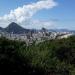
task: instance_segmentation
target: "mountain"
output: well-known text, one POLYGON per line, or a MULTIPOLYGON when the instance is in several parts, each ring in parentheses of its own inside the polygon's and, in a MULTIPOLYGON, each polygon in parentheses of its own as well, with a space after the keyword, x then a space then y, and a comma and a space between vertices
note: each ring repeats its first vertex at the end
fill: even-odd
POLYGON ((14 32, 12 33, 17 34, 25 33, 29 32, 29 29, 25 29, 16 23, 14 22, 13 22, 9 24, 8 27, 7 26, 4 30, 9 33, 10 33, 14 32))
POLYGON ((11 23, 5 28, 0 27, 0 31, 5 32, 12 33, 13 32, 15 34, 21 34, 30 32, 33 33, 43 30, 44 32, 46 30, 50 32, 71 32, 75 33, 75 30, 62 29, 50 29, 48 30, 44 28, 40 29, 42 30, 30 29, 26 29, 17 24, 18 23, 13 22, 11 23))
POLYGON ((4 30, 1 26, 0 29, 0 31, 3 31, 4 30))
POLYGON ((54 32, 75 32, 75 30, 63 29, 50 29, 47 31, 51 32, 49 31, 54 32))

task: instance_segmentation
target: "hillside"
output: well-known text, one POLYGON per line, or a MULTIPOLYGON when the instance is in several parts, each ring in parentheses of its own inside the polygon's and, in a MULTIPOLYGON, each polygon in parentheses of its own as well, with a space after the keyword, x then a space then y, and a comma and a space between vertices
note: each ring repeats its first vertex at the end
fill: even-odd
POLYGON ((75 75, 75 36, 71 36, 73 37, 70 37, 66 39, 56 40, 58 39, 43 42, 36 45, 35 46, 35 42, 31 45, 27 46, 24 42, 15 41, 11 41, 4 38, 0 38, 0 74, 4 75, 3 74, 5 73, 8 74, 12 74, 27 75, 75 75))

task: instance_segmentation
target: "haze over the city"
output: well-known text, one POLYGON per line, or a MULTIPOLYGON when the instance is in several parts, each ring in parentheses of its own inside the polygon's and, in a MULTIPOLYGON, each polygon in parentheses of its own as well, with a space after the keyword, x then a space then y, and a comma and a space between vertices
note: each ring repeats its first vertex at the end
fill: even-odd
POLYGON ((8 26, 11 22, 13 22, 17 23, 23 27, 31 29, 32 28, 39 29, 43 27, 44 27, 48 29, 68 29, 75 30, 75 0, 0 0, 0 27, 4 27, 3 28, 8 26))

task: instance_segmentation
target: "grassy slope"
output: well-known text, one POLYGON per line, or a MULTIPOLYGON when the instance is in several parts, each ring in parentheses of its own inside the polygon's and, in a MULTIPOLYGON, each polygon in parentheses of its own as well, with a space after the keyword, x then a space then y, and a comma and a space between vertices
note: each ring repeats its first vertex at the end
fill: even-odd
POLYGON ((13 73, 14 75, 15 73, 19 74, 23 73, 23 75, 38 75, 38 74, 42 75, 46 74, 47 75, 47 74, 51 75, 49 74, 54 75, 74 75, 75 73, 75 36, 71 36, 73 37, 70 37, 66 39, 56 40, 52 40, 43 42, 36 45, 35 44, 34 42, 33 44, 29 46, 25 46, 27 45, 23 42, 15 41, 8 40, 4 38, 0 38, 0 70, 1 68, 0 73, 1 74, 5 73, 9 74, 13 73))

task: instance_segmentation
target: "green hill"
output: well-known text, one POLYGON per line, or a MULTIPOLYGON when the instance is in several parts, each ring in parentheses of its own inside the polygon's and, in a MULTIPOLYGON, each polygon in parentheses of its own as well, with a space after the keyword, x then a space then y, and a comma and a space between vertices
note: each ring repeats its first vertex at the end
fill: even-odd
POLYGON ((27 75, 75 75, 75 36, 73 36, 66 39, 62 39, 58 40, 57 39, 43 42, 36 45, 34 42, 32 45, 27 46, 25 43, 25 42, 16 41, 12 41, 4 38, 0 38, 0 75, 3 75, 4 73, 8 74, 12 74, 27 75))

